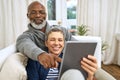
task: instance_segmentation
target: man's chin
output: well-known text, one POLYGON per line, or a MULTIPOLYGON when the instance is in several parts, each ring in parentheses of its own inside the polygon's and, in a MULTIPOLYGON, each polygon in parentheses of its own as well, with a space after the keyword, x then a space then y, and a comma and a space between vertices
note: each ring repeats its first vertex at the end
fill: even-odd
POLYGON ((36 24, 41 24, 45 21, 44 20, 36 19, 38 20, 34 20, 32 21, 36 24))
POLYGON ((37 23, 34 24, 39 25, 43 23, 44 22, 41 22, 37 23))
POLYGON ((31 25, 36 29, 43 29, 41 28, 45 27, 46 23, 46 21, 45 21, 42 23, 31 22, 31 25))

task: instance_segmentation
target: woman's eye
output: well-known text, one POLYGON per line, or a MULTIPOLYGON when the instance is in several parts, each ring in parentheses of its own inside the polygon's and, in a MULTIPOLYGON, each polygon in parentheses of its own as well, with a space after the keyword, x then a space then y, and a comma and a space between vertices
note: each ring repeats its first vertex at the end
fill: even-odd
POLYGON ((55 39, 50 39, 50 41, 55 41, 55 39))
POLYGON ((62 42, 64 40, 61 39, 58 41, 62 42))

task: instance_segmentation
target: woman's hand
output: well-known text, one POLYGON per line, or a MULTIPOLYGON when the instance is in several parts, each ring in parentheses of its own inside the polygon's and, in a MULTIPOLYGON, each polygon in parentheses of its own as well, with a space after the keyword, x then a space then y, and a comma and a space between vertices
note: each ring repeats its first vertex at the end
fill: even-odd
POLYGON ((89 54, 87 58, 83 58, 83 60, 81 62, 81 67, 88 73, 88 77, 87 80, 93 80, 94 78, 94 74, 98 68, 97 60, 94 56, 90 55, 89 54))

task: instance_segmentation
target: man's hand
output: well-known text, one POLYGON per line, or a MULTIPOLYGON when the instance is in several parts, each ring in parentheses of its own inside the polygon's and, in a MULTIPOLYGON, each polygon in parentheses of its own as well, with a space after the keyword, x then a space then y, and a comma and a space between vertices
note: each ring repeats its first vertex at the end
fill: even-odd
POLYGON ((61 62, 61 58, 57 56, 53 55, 55 54, 50 54, 43 52, 45 53, 43 53, 38 56, 38 61, 39 59, 40 64, 44 66, 44 68, 50 68, 57 67, 58 66, 58 62, 61 62))
POLYGON ((87 80, 93 80, 94 78, 94 74, 98 68, 97 60, 94 56, 88 55, 88 57, 87 58, 83 58, 83 60, 81 62, 81 67, 88 73, 88 77, 87 80))

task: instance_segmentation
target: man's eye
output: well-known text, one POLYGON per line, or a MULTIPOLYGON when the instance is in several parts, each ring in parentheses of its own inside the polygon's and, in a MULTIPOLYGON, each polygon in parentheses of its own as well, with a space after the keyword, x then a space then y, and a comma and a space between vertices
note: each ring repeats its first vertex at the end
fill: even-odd
POLYGON ((34 11, 32 11, 31 14, 36 14, 36 12, 34 11))
POLYGON ((45 11, 39 11, 40 14, 45 14, 45 11))

